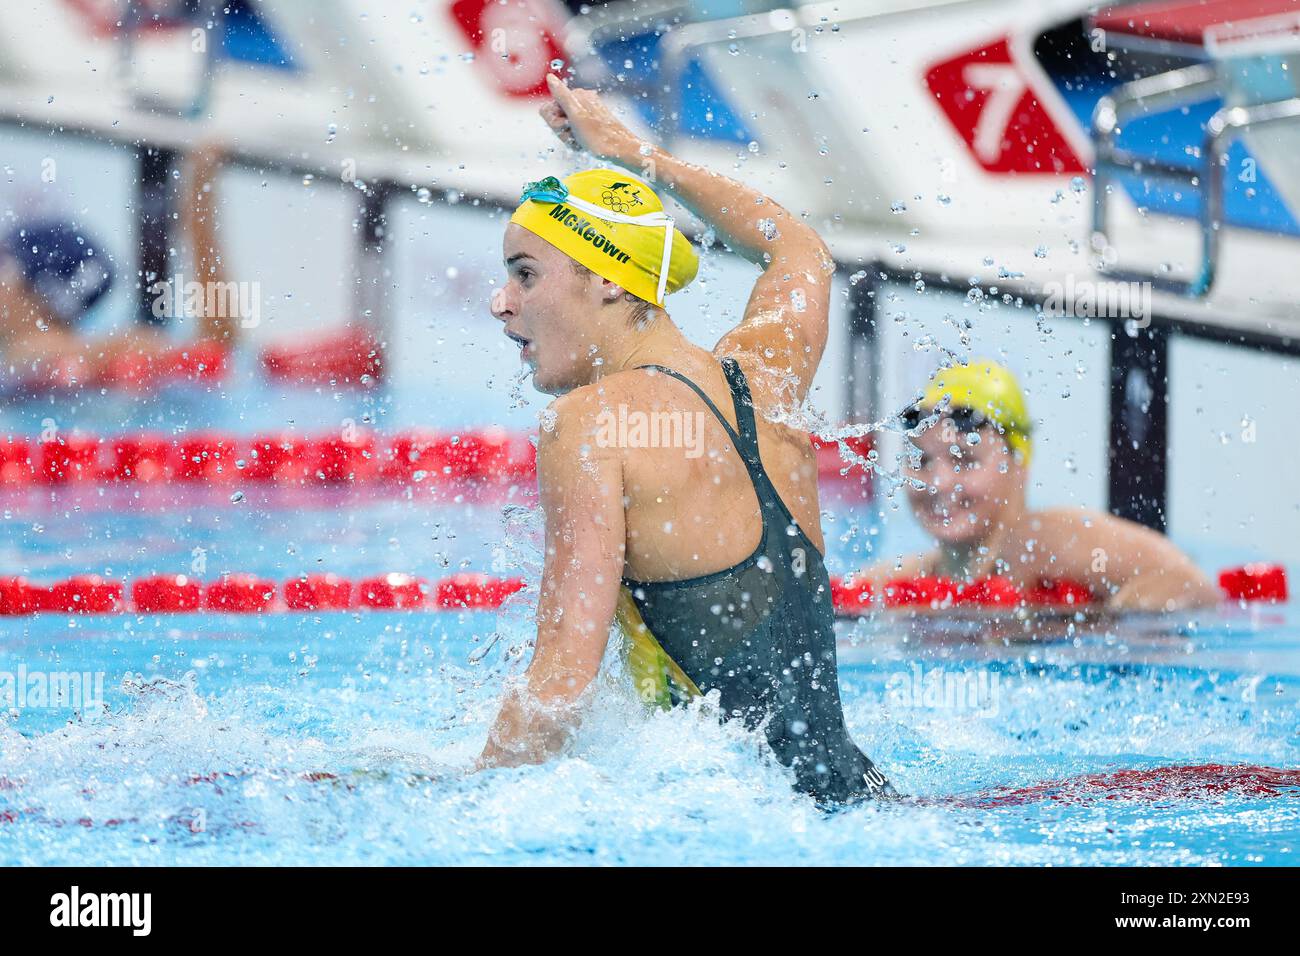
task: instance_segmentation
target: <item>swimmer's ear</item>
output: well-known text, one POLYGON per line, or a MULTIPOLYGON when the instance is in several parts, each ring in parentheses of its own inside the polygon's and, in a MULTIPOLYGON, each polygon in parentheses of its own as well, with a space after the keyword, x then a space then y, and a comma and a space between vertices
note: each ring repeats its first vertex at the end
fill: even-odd
POLYGON ((602 277, 602 288, 601 293, 603 301, 607 304, 611 304, 618 301, 626 294, 630 295, 625 288, 613 281, 602 277))

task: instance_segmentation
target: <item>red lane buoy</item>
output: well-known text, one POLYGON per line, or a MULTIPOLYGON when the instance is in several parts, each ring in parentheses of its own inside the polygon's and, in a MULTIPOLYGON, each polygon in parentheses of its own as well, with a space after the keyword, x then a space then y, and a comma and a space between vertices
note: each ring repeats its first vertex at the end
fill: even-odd
POLYGON ((1219 573, 1219 585, 1226 598, 1233 601, 1279 603, 1288 601, 1288 588, 1286 572, 1282 565, 1266 563, 1250 563, 1242 566, 1225 569, 1219 573))
POLYGON ((273 435, 258 435, 249 440, 236 456, 236 470, 243 480, 258 482, 287 482, 299 479, 304 475, 297 459, 297 454, 302 442, 288 435, 277 434, 273 435))
POLYGON ((435 606, 442 609, 473 609, 478 610, 499 608, 506 598, 524 587, 524 582, 518 578, 500 579, 481 574, 461 573, 439 582, 435 590, 435 606))
POLYGON ((870 581, 853 582, 850 577, 831 579, 831 587, 832 603, 837 612, 846 615, 860 615, 873 610, 874 589, 870 581))
POLYGON ((125 353, 114 358, 107 367, 91 384, 100 387, 122 388, 139 391, 173 382, 187 381, 191 382, 212 381, 222 378, 227 370, 228 351, 218 343, 207 341, 197 341, 152 354, 140 353, 125 353))
POLYGON ((391 573, 363 580, 358 586, 358 601, 360 605, 372 608, 385 609, 406 609, 419 608, 424 606, 427 587, 423 581, 410 575, 401 573, 391 573))
POLYGON ((1093 603, 1094 597, 1090 589, 1081 583, 1069 580, 1051 581, 1045 580, 1030 588, 1025 597, 1027 603, 1037 606, 1052 606, 1059 607, 1087 605, 1093 603))
POLYGON ((136 611, 144 613, 173 613, 196 610, 202 605, 201 584, 185 575, 171 575, 159 575, 136 580, 131 587, 132 600, 136 611))
POLYGON ((352 582, 335 574, 329 573, 319 573, 305 576, 286 582, 284 586, 285 607, 295 610, 347 610, 351 605, 353 587, 352 582))
POLYGON ((899 578, 888 581, 883 590, 885 606, 889 608, 925 608, 936 610, 952 606, 956 595, 956 588, 954 582, 947 578, 933 577, 920 577, 916 578, 899 578))
POLYGON ((441 461, 436 451, 438 436, 431 432, 422 430, 409 430, 397 434, 386 452, 381 456, 380 471, 388 478, 399 481, 425 480, 428 476, 436 472, 440 475, 441 461))
POLYGON ((853 453, 866 460, 870 460, 869 456, 875 447, 871 435, 851 436, 838 439, 825 438, 815 435, 810 435, 816 456, 818 473, 821 478, 841 478, 841 470, 846 478, 864 478, 869 474, 863 466, 855 462, 850 463, 842 455, 840 449, 841 441, 853 453))
POLYGON ((236 445, 234 437, 213 433, 205 433, 182 438, 179 444, 179 452, 175 460, 175 476, 178 480, 217 483, 228 483, 238 476, 236 445))
POLYGON ((447 451, 447 463, 453 475, 462 475, 468 478, 490 478, 499 476, 504 472, 508 461, 509 447, 509 436, 503 428, 488 428, 476 433, 461 434, 458 441, 453 439, 447 451))
POLYGON ((0 577, 0 616, 27 615, 39 609, 38 595, 25 578, 17 576, 10 577, 0 577))
POLYGON ((383 352, 379 343, 363 328, 348 327, 345 331, 311 341, 267 347, 262 354, 262 365, 271 379, 302 384, 319 384, 328 383, 362 385, 376 385, 383 377, 383 352))
POLYGON ((36 474, 46 484, 61 484, 69 482, 92 480, 100 477, 97 461, 101 444, 99 439, 80 435, 69 435, 39 442, 39 463, 36 474))
POLYGON ((165 481, 172 475, 175 446, 165 438, 154 436, 127 437, 111 439, 110 448, 111 461, 104 468, 102 477, 113 480, 150 482, 165 481))
POLYGON ((35 478, 35 466, 33 462, 31 445, 25 437, 9 435, 0 440, 0 484, 28 484, 35 478))
POLYGON ((204 597, 204 606, 210 610, 238 613, 260 612, 270 609, 275 599, 277 589, 274 582, 246 573, 238 573, 228 575, 208 585, 204 597))
POLYGON ((1006 608, 1017 607, 1023 602, 1024 598, 1019 588, 1008 578, 1000 576, 992 576, 973 581, 969 584, 957 586, 956 601, 957 605, 1006 608))
POLYGON ((107 580, 98 575, 88 574, 74 577, 57 583, 47 588, 41 602, 43 610, 58 611, 70 613, 110 613, 123 608, 123 586, 121 582, 107 580))
POLYGON ((380 469, 374 436, 363 434, 352 438, 334 437, 319 439, 304 447, 308 464, 304 470, 310 482, 339 483, 363 480, 373 476, 380 469))

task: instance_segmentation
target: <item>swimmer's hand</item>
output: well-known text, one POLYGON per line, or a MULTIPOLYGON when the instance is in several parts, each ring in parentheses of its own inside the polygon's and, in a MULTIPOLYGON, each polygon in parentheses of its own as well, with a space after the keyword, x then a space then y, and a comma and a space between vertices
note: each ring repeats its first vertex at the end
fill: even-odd
POLYGON ((547 74, 547 83, 554 99, 540 108, 539 113, 563 143, 577 149, 584 149, 597 158, 624 161, 639 155, 641 142, 613 113, 595 90, 568 87, 562 79, 554 74, 547 74))

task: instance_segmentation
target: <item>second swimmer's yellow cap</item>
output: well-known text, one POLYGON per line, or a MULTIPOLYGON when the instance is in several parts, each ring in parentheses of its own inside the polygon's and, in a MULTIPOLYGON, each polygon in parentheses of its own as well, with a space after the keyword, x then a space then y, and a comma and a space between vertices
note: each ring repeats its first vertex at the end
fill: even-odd
POLYGON ((562 181, 552 176, 526 185, 521 200, 510 221, 532 232, 595 273, 617 284, 635 296, 661 306, 666 295, 688 285, 698 273, 698 256, 665 209, 661 200, 649 186, 621 169, 599 168, 574 173, 562 181))
POLYGON ((975 359, 968 363, 938 370, 926 385, 918 407, 928 411, 944 403, 950 409, 969 409, 999 426, 1010 448, 1020 453, 1023 463, 1028 464, 1032 450, 1032 426, 1024 394, 1016 378, 1006 367, 987 359, 975 359))

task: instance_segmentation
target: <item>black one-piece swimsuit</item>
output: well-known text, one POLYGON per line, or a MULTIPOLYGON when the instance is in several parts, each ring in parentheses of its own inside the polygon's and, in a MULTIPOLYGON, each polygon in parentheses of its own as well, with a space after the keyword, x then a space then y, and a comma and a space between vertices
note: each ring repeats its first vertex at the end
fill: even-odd
POLYGON ((762 727, 775 756, 794 771, 796 787, 825 804, 840 804, 870 797, 897 796, 889 782, 853 742, 845 725, 838 683, 834 619, 829 578, 822 557, 783 502, 761 463, 751 393, 736 361, 723 358, 739 431, 734 430, 701 388, 681 374, 661 366, 642 366, 678 379, 695 391, 725 428, 750 476, 762 513, 762 536, 755 552, 739 564, 715 573, 679 581, 643 582, 626 579, 618 619, 629 640, 629 665, 642 696, 666 705, 718 689, 724 718, 741 720, 750 728, 762 727))

